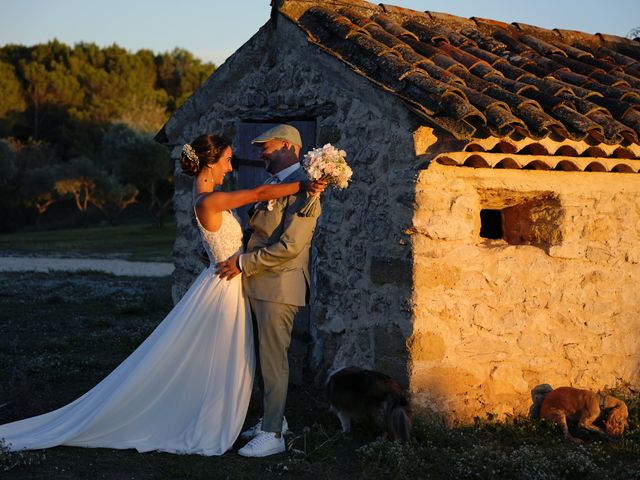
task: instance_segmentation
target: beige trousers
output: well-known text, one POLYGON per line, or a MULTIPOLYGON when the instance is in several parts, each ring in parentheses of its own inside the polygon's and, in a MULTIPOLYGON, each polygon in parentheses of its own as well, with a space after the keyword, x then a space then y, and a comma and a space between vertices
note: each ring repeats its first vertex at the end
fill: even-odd
POLYGON ((263 401, 263 419, 262 430, 270 432, 280 432, 282 428, 283 417, 287 394, 289 375, 288 352, 290 344, 294 319, 297 312, 301 307, 293 305, 271 302, 250 298, 250 302, 255 318, 258 330, 258 356, 262 379, 263 401))

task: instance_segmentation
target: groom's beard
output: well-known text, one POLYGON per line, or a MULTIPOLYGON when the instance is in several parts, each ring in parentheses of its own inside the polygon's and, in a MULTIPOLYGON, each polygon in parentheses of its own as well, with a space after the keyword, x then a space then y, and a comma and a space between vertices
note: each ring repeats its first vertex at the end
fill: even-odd
POLYGON ((261 157, 261 158, 265 164, 265 169, 270 175, 275 175, 289 166, 290 166, 290 162, 288 162, 286 158, 282 158, 278 151, 277 151, 267 155, 261 157))
POLYGON ((274 172, 274 165, 270 158, 265 156, 266 157, 261 157, 265 165, 265 169, 269 174, 273 175, 278 172, 274 172))

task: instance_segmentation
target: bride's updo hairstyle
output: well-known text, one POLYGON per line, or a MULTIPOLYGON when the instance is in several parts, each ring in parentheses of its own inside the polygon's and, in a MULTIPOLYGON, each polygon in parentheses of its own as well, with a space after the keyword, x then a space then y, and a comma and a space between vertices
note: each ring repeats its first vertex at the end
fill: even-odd
POLYGON ((181 167, 184 173, 191 176, 197 176, 201 169, 210 164, 215 164, 220 158, 223 151, 230 146, 230 142, 224 138, 213 134, 204 134, 199 136, 189 144, 184 144, 180 158, 181 167))

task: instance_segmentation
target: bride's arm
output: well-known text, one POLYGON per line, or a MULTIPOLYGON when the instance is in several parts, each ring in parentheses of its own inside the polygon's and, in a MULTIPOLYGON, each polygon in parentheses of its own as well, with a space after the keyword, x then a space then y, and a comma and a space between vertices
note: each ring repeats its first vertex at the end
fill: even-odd
POLYGON ((233 191, 229 192, 215 191, 201 196, 198 202, 199 206, 209 211, 213 212, 233 209, 245 205, 267 201, 295 194, 303 190, 314 191, 313 184, 318 182, 293 182, 290 183, 262 185, 252 189, 233 191), (310 184, 308 188, 306 184, 310 184))
POLYGON ((252 189, 240 190, 228 192, 216 191, 201 196, 198 202, 200 207, 212 212, 234 209, 246 205, 270 200, 295 194, 303 189, 303 182, 293 182, 280 184, 262 185, 252 189))

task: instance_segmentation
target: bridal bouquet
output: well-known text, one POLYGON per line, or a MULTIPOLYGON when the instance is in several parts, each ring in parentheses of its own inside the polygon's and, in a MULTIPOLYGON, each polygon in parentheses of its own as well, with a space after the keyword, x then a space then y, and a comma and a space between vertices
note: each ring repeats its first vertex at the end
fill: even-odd
MULTIPOLYGON (((326 181, 335 188, 343 189, 347 187, 353 173, 346 161, 347 153, 343 150, 336 149, 332 144, 326 144, 321 148, 315 148, 306 153, 303 158, 302 165, 310 180, 322 180, 326 181)), ((316 216, 318 213, 318 208, 319 196, 310 196, 297 214, 303 216, 316 216)))

